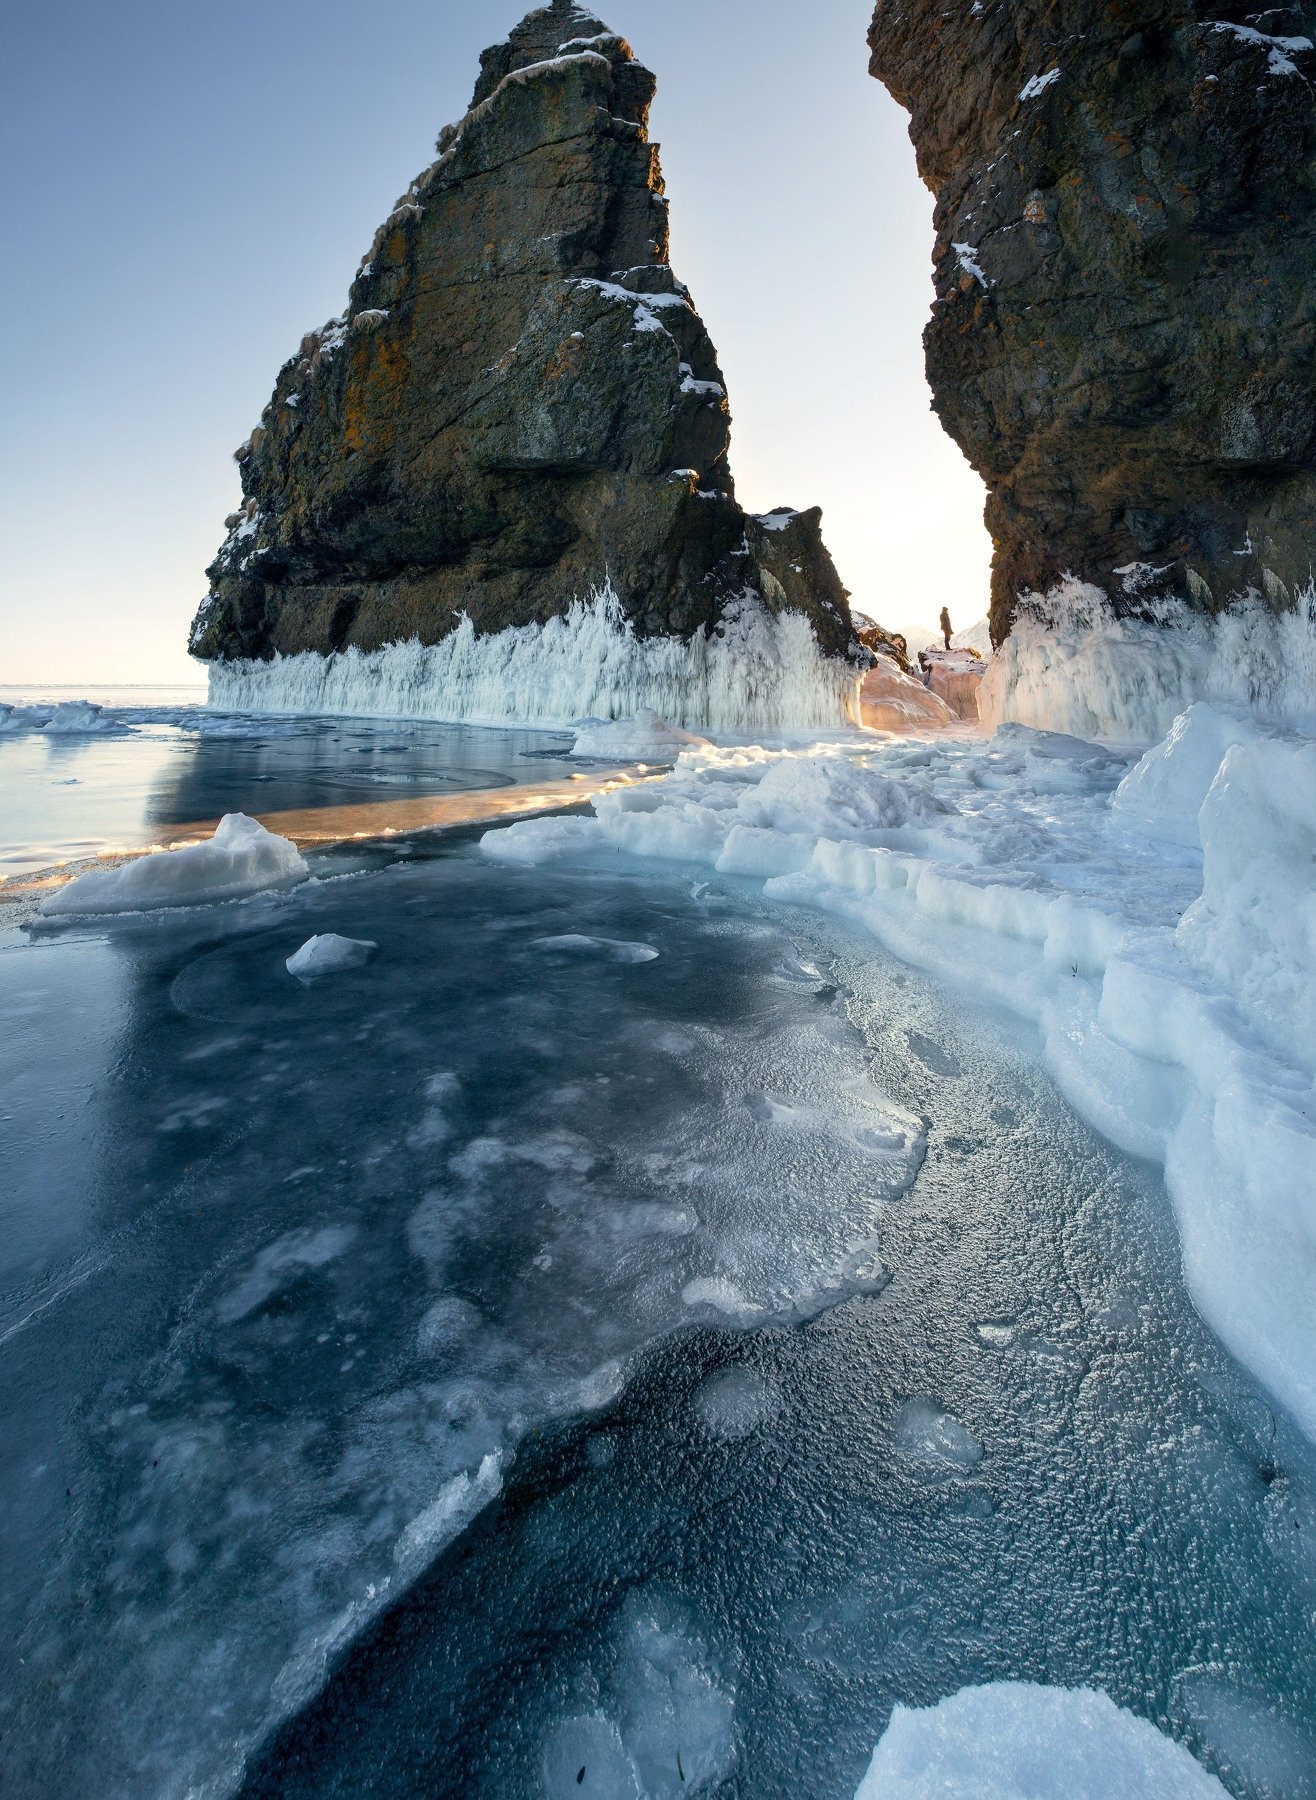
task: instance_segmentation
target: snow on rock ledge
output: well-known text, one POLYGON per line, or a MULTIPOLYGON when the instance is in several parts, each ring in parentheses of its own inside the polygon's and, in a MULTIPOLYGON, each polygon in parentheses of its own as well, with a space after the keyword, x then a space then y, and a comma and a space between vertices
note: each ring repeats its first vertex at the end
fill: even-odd
POLYGON ((405 641, 368 654, 352 649, 325 657, 312 653, 261 661, 213 663, 209 675, 209 706, 220 711, 420 718, 490 724, 567 725, 586 716, 625 720, 649 711, 681 724, 729 731, 826 728, 846 723, 856 708, 859 671, 847 662, 823 656, 807 618, 795 612, 772 613, 751 595, 739 600, 716 632, 699 631, 691 638, 638 636, 615 594, 606 588, 547 623, 478 636, 469 618, 435 646, 405 641))
POLYGON ((933 1795, 981 1796, 983 1800, 1152 1800, 1227 1800, 1226 1789, 1180 1745, 1162 1735, 1153 1725, 1118 1707, 1104 1694, 1090 1689, 1062 1690, 1028 1683, 1000 1682, 964 1690, 924 1711, 897 1706, 855 1800, 927 1800, 933 1795))
POLYGON ((293 843, 266 830, 259 822, 239 813, 224 816, 209 842, 143 856, 115 868, 90 871, 45 897, 39 909, 46 916, 96 916, 229 901, 262 891, 295 885, 308 878, 309 869, 293 843))

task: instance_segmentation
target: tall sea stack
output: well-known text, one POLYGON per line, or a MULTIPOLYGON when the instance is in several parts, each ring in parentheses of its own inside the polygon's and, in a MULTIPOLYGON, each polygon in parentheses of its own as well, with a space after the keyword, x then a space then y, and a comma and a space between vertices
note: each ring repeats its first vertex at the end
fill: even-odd
POLYGON ((545 622, 610 583, 637 634, 691 637, 749 598, 808 617, 823 654, 851 658, 857 651, 845 593, 820 535, 818 511, 749 517, 736 502, 728 461, 729 409, 715 350, 690 297, 669 266, 667 201, 647 118, 656 83, 625 42, 586 10, 554 0, 485 54, 470 112, 439 136, 437 158, 399 199, 359 269, 343 316, 308 337, 282 370, 259 426, 239 452, 244 502, 215 561, 190 643, 196 656, 226 661, 444 639, 464 613, 480 633, 545 622))
POLYGON ((1316 521, 1316 71, 1310 1, 1247 14, 1214 1, 977 0, 950 15, 935 0, 880 0, 870 35, 873 72, 908 110, 920 172, 936 197, 936 304, 925 342, 936 411, 989 488, 987 519, 995 544, 992 625, 998 643, 1008 632, 1021 591, 1045 592, 1067 571, 1108 591, 1119 611, 1141 611, 1164 595, 1212 612, 1250 589, 1282 608, 1312 579, 1316 521))

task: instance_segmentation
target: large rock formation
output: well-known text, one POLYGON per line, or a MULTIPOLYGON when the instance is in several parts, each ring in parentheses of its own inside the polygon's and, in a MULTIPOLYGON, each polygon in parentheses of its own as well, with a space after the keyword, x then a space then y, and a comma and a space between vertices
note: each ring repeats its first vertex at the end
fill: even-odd
POLYGON ((1008 631, 1021 590, 1047 591, 1065 571, 1106 589, 1120 610, 1137 611, 1164 594, 1212 611, 1251 587, 1280 607, 1311 577, 1316 516, 1316 121, 1311 0, 1244 16, 1219 0, 1206 7, 1189 0, 979 0, 949 15, 938 0, 881 0, 871 31, 872 70, 909 111, 920 171, 936 197, 936 303, 925 343, 936 410, 990 489, 986 518, 995 543, 992 625, 998 643, 1008 631))
POLYGON ((485 54, 471 111, 439 137, 437 159, 400 198, 357 274, 344 315, 308 337, 281 372, 259 427, 239 452, 245 501, 210 572, 211 592, 193 627, 193 653, 223 660, 442 639, 464 611, 480 633, 545 621, 609 581, 639 633, 687 635, 716 625, 737 598, 756 593, 771 610, 806 613, 825 654, 856 654, 846 595, 820 537, 818 511, 748 517, 736 503, 728 462, 729 408, 715 350, 688 294, 669 268, 667 202, 646 121, 656 82, 623 41, 583 9, 555 0, 485 54))

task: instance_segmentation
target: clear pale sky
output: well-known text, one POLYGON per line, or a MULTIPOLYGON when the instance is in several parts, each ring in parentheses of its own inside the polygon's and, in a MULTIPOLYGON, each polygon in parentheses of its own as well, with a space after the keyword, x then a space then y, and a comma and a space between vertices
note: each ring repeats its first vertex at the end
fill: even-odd
MULTIPOLYGON (((184 653, 186 630, 240 487, 231 454, 257 420, 279 367, 306 331, 341 311, 358 260, 396 197, 431 159, 437 129, 466 110, 483 46, 503 36, 527 8, 515 0, 48 0, 8 11, 0 73, 0 217, 9 275, 0 297, 6 370, 0 417, 0 683, 177 681, 200 675, 184 653)), ((892 625, 930 624, 947 603, 959 628, 985 613, 989 544, 981 523, 982 489, 930 412, 919 341, 930 303, 931 197, 917 180, 903 114, 868 75, 865 36, 872 0, 823 0, 807 12, 783 0, 605 0, 598 10, 660 78, 653 120, 672 203, 674 264, 706 318, 727 375, 734 417, 733 466, 742 500, 753 510, 822 504, 825 535, 856 604, 892 625)))

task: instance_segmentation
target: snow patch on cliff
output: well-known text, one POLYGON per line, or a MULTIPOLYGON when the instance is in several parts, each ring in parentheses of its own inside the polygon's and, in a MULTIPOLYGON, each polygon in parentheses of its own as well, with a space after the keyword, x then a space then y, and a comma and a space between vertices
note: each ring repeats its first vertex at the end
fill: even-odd
POLYGON ((209 706, 220 711, 418 718, 491 724, 565 725, 584 718, 629 719, 650 711, 681 726, 729 731, 826 728, 846 724, 852 716, 861 672, 842 661, 823 657, 808 621, 801 613, 772 613, 751 593, 731 605, 718 629, 692 637, 639 637, 610 586, 546 623, 480 636, 466 615, 448 637, 431 647, 412 640, 367 653, 352 649, 325 657, 316 654, 210 665, 209 706))

